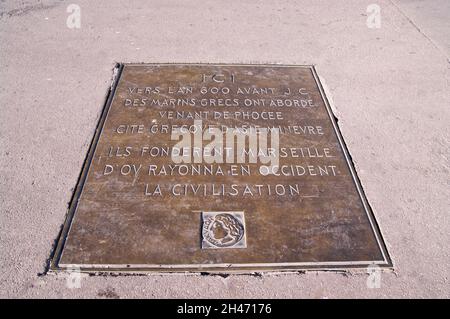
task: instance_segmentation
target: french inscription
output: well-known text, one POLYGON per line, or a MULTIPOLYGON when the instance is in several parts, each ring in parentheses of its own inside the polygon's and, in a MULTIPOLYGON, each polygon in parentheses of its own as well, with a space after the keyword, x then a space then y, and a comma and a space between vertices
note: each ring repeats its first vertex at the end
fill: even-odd
POLYGON ((372 212, 365 198, 314 69, 308 66, 168 64, 126 64, 121 66, 116 85, 103 115, 70 209, 68 218, 53 261, 53 269, 62 269, 75 265, 88 271, 105 269, 122 271, 145 270, 152 271, 195 270, 232 270, 364 267, 372 264, 391 266, 390 260, 372 212))

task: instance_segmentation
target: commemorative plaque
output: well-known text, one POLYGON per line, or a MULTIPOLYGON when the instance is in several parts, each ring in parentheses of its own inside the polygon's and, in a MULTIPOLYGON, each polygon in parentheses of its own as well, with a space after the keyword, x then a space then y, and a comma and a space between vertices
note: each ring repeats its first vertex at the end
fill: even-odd
POLYGON ((332 269, 392 265, 375 219, 360 184, 315 70, 312 66, 175 64, 125 64, 119 66, 116 80, 102 114, 77 186, 52 262, 52 269, 61 270, 76 267, 84 271, 130 272, 151 271, 256 271, 310 269, 332 269))

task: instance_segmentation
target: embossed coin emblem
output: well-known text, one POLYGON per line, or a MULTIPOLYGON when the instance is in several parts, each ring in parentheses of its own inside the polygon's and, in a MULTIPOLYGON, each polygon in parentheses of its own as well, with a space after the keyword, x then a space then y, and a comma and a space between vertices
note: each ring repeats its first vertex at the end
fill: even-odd
POLYGON ((245 234, 244 217, 243 212, 203 212, 203 222, 202 233, 203 239, 202 244, 202 248, 246 248, 245 234))

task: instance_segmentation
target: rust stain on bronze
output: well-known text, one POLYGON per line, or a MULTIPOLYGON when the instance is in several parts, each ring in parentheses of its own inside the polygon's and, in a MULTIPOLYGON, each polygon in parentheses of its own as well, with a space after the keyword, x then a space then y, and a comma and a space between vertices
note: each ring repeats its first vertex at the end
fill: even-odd
MULTIPOLYGON (((120 66, 118 78, 107 102, 80 178, 52 264, 54 271, 78 266, 82 271, 234 271, 343 268, 392 265, 376 222, 358 180, 314 68, 308 66, 177 64, 126 64, 120 66), (202 122, 202 135, 208 127, 219 127, 224 134, 227 128, 266 128, 279 130, 279 163, 273 167, 262 163, 239 162, 207 163, 203 157, 195 163, 193 155, 190 163, 175 163, 173 153, 181 138, 173 139, 170 134, 178 128, 192 129, 195 119, 202 122)), ((202 136, 204 146, 212 141, 202 136)))

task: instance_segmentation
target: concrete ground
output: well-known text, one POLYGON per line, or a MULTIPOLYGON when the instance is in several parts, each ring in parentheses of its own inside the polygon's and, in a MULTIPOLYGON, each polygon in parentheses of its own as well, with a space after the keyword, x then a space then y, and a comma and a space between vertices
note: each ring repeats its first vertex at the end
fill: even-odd
POLYGON ((12 298, 103 297, 176 297, 287 298, 296 297, 333 298, 450 297, 449 269, 450 214, 450 89, 450 4, 449 0, 291 1, 180 1, 170 0, 148 1, 0 1, 0 296, 12 298), (175 274, 140 276, 88 276, 81 279, 81 288, 70 289, 65 274, 43 274, 62 223, 110 83, 114 62, 197 62, 315 64, 332 100, 339 124, 393 259, 395 270, 381 273, 381 288, 369 289, 366 284, 368 274, 355 271, 347 273, 319 272, 248 275, 232 275, 228 277, 175 274), (81 29, 71 29, 66 26, 67 7, 72 2, 81 7, 81 29), (373 21, 365 8, 375 2, 381 9, 381 28, 369 28, 365 20, 373 21))

